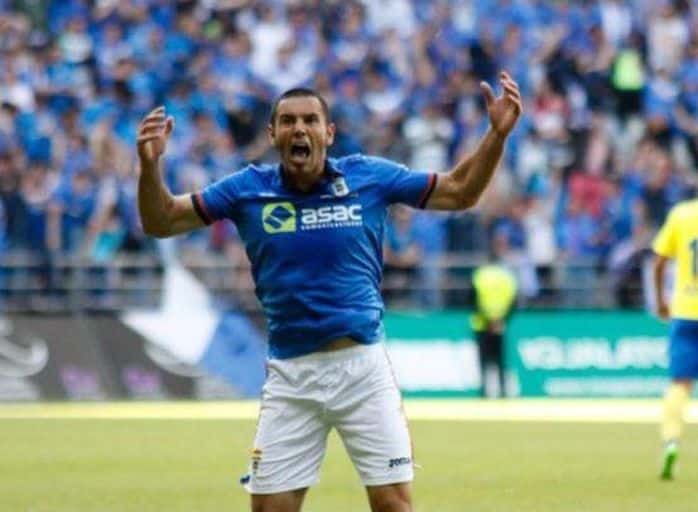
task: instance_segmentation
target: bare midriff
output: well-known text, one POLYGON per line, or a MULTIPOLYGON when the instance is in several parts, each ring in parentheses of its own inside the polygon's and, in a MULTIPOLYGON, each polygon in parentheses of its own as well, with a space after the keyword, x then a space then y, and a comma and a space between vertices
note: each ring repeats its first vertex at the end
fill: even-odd
POLYGON ((341 350, 359 345, 359 343, 352 339, 348 337, 343 337, 331 341, 318 350, 325 352, 341 350))

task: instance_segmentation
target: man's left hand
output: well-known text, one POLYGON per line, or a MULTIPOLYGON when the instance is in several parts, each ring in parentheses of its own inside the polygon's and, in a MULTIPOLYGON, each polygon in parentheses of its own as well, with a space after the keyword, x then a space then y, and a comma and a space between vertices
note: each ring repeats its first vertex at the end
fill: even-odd
POLYGON ((518 85, 505 70, 500 73, 500 83, 502 87, 502 94, 497 97, 489 84, 483 81, 480 85, 482 91, 485 97, 490 122, 493 130, 502 137, 506 137, 511 131, 515 125, 523 110, 521 98, 518 85))

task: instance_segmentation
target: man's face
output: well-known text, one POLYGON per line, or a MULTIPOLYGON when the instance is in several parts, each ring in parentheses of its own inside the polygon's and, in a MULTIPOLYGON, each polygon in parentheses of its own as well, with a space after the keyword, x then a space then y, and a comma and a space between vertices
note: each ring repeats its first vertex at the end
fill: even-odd
POLYGON ((323 112, 322 105, 318 98, 310 96, 284 98, 278 104, 275 119, 268 129, 271 142, 279 151, 283 167, 292 173, 312 173, 321 171, 324 167, 327 149, 333 142, 335 131, 334 123, 328 123, 323 112))

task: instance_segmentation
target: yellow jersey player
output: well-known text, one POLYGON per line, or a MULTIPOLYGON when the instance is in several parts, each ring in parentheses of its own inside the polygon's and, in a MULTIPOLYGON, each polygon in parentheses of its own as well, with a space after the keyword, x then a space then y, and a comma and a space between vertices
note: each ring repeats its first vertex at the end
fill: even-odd
POLYGON ((664 449, 661 479, 672 480, 678 452, 678 443, 684 424, 684 412, 689 400, 694 379, 698 378, 698 199, 678 203, 670 212, 664 224, 654 240, 653 249, 656 254, 654 266, 654 288, 658 315, 663 319, 671 319, 669 353, 669 369, 672 382, 664 397, 661 433, 664 449), (673 294, 670 307, 667 302, 664 287, 666 266, 669 259, 674 259, 676 263, 673 294))

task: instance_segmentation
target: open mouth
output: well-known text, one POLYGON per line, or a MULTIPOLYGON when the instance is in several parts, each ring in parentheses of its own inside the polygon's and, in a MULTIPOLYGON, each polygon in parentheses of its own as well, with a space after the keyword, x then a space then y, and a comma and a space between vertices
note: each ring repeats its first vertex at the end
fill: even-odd
POLYGON ((311 152, 309 144, 301 143, 294 143, 291 147, 290 153, 292 157, 301 158, 305 158, 309 157, 311 152))

